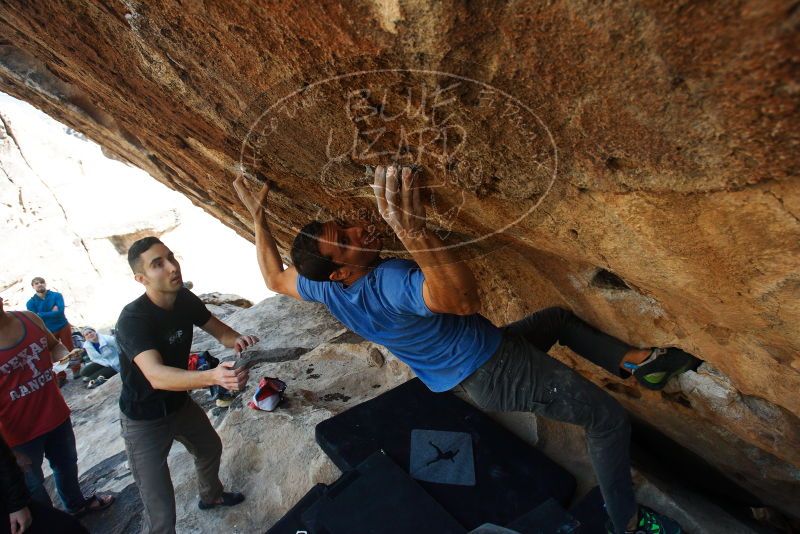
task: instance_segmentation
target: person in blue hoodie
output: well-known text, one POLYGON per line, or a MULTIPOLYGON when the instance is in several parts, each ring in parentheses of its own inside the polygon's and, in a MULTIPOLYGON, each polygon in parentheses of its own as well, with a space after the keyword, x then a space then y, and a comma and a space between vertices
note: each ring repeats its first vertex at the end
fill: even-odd
POLYGON ((33 277, 31 284, 35 293, 28 301, 26 305, 27 309, 32 312, 37 314, 43 321, 48 330, 57 338, 58 338, 69 351, 73 351, 74 347, 71 330, 71 326, 65 315, 65 306, 63 297, 60 293, 53 291, 47 289, 45 280, 41 277, 33 277))

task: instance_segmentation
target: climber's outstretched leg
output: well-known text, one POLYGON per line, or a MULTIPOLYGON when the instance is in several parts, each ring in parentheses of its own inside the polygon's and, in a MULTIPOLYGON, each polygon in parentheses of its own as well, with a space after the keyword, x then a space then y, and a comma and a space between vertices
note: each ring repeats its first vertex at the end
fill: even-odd
POLYGON ((632 373, 642 385, 650 389, 661 389, 674 376, 699 366, 701 360, 677 348, 668 348, 638 349, 596 329, 584 322, 567 309, 556 307, 551 307, 539 311, 507 326, 507 332, 523 337, 543 352, 547 352, 557 341, 583 357, 604 368, 614 375, 626 377, 632 373))
POLYGON ((549 356, 526 339, 507 331, 501 346, 492 358, 461 384, 470 396, 481 408, 491 411, 529 411, 545 417, 582 426, 585 430, 589 453, 607 509, 617 532, 624 532, 644 517, 661 522, 663 529, 652 531, 668 534, 680 533, 680 527, 666 528, 673 524, 669 519, 637 506, 634 495, 630 469, 629 443, 630 439, 630 426, 626 412, 618 402, 597 386, 567 366, 549 356))

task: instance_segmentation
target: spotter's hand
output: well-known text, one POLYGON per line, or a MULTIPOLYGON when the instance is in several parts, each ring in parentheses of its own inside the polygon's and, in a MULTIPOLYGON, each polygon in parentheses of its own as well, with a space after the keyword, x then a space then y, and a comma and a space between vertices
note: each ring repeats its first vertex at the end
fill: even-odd
POLYGON ((231 391, 238 391, 244 389, 247 383, 249 376, 249 370, 245 367, 234 369, 235 362, 231 361, 220 362, 218 366, 210 371, 213 375, 214 379, 214 383, 231 391))
POLYGON ((237 355, 242 353, 245 349, 259 342, 259 338, 256 336, 246 335, 242 335, 237 338, 234 345, 234 348, 237 355))

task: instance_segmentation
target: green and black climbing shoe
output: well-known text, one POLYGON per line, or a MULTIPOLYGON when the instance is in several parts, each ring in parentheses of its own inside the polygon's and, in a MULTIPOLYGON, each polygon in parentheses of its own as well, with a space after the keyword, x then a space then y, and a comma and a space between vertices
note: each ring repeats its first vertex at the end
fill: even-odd
MULTIPOLYGON (((638 514, 638 524, 634 529, 625 531, 625 534, 682 534, 682 530, 679 524, 673 520, 647 507, 640 505, 638 514)), ((609 520, 606 525, 607 534, 616 534, 609 520)))
POLYGON ((691 369, 696 369, 703 361, 677 348, 671 347, 669 348, 657 348, 653 350, 648 358, 633 370, 633 374, 641 385, 649 389, 656 390, 662 389, 671 378, 691 369))

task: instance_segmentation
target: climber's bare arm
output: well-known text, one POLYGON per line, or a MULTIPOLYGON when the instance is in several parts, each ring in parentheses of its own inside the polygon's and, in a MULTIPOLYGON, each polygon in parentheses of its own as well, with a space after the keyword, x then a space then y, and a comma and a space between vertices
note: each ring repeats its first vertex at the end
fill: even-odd
POLYGON ((393 230, 421 268, 425 277, 423 288, 423 300, 432 312, 468 315, 479 313, 481 304, 476 281, 470 269, 464 261, 458 259, 433 232, 427 230, 425 209, 420 200, 420 188, 414 186, 411 168, 385 167, 378 166, 375 171, 374 189, 379 212, 393 230))
POLYGON ((239 176, 233 183, 235 189, 241 201, 253 217, 255 230, 255 240, 258 262, 261 272, 267 286, 271 291, 302 300, 296 288, 297 278, 297 270, 292 266, 284 269, 283 262, 278 250, 276 242, 269 228, 267 220, 266 201, 269 190, 269 182, 265 183, 257 195, 250 192, 243 176, 239 176))

